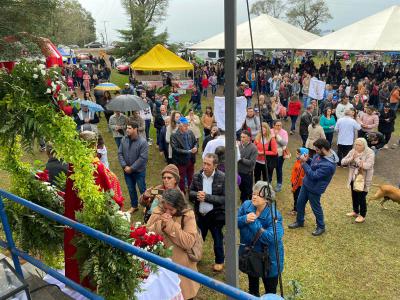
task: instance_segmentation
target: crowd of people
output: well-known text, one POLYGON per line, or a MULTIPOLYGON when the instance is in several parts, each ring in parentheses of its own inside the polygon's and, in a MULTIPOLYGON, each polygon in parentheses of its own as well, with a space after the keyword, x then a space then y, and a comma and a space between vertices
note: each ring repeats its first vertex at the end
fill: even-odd
MULTIPOLYGON (((280 266, 278 270, 271 220, 273 200, 286 184, 293 193, 293 210, 289 213, 297 218, 288 228, 293 229, 305 226, 304 210, 308 200, 316 219, 316 229, 311 233, 317 237, 326 231, 323 209, 320 201, 335 173, 337 167, 349 167, 348 184, 351 190, 352 210, 347 215, 355 218, 357 224, 365 221, 367 209, 366 198, 372 179, 376 153, 389 147, 399 102, 398 71, 390 67, 382 69, 382 65, 364 66, 359 64, 343 69, 335 62, 316 69, 312 60, 304 60, 295 72, 289 73, 285 65, 276 62, 257 60, 256 70, 252 70, 252 62, 239 68, 237 95, 245 97, 247 105, 246 117, 242 127, 237 133, 237 165, 241 204, 238 215, 238 225, 242 245, 249 245, 262 227, 263 231, 254 245, 261 252, 267 244, 271 263, 268 275, 262 277, 266 292, 276 293, 279 272, 283 270, 284 260, 282 215, 277 211, 277 231, 280 266), (291 137, 297 135, 296 126, 303 145, 293 151, 294 161, 289 183, 284 181, 283 166, 291 156, 289 149, 291 137), (314 76, 327 82, 323 101, 317 101, 308 96, 310 80, 314 76), (289 132, 283 129, 289 117, 291 122, 289 132)), ((198 227, 203 240, 211 233, 215 258, 212 268, 215 273, 224 270, 225 180, 225 132, 217 127, 212 107, 208 105, 201 114, 202 103, 210 87, 212 96, 216 94, 218 85, 223 85, 223 64, 205 65, 194 68, 195 81, 190 100, 194 107, 184 116, 179 110, 179 94, 174 88, 169 95, 161 95, 133 80, 126 84, 123 94, 136 94, 149 105, 149 109, 127 113, 105 109, 104 115, 118 150, 118 159, 129 192, 131 213, 138 211, 140 203, 144 209, 144 220, 152 230, 166 237, 167 245, 174 245, 172 260, 197 271, 197 263, 186 254, 194 246, 198 227), (146 183, 146 171, 149 167, 149 147, 154 147, 165 159, 165 166, 160 173, 160 183, 149 188, 146 183), (156 130, 156 141, 155 145, 149 135, 151 126, 156 130), (198 158, 202 159, 202 169, 196 172, 195 165, 198 158)), ((74 117, 79 131, 97 131, 100 115, 83 106, 69 113, 74 117)), ((85 89, 84 98, 104 106, 114 99, 109 92, 93 95, 78 79, 77 86, 85 89)), ((199 285, 181 276, 181 286, 185 300, 196 296, 199 285)), ((100 135, 97 150, 100 160, 108 167, 107 150, 100 135)), ((259 278, 248 275, 250 294, 259 295, 259 278)), ((78 98, 73 92, 70 99, 78 98)))

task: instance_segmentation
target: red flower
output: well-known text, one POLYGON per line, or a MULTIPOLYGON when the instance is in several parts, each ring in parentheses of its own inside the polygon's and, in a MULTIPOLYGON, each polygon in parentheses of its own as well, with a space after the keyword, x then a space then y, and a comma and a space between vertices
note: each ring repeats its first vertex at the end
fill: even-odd
POLYGON ((45 170, 41 172, 37 172, 36 175, 35 175, 38 180, 42 181, 47 182, 49 181, 49 177, 48 170, 45 170))
POLYGON ((131 231, 130 236, 131 238, 138 239, 142 237, 146 234, 147 230, 145 226, 141 226, 135 229, 131 227, 131 231))

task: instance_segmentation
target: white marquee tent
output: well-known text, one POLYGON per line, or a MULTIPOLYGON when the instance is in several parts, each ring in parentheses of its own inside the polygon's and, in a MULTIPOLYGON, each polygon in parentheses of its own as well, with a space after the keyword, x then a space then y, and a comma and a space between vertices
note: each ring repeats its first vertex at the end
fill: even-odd
MULTIPOLYGON (((265 14, 263 14, 251 20, 254 45, 254 49, 275 49, 279 50, 288 49, 301 49, 299 46, 305 43, 309 42, 318 38, 318 36, 309 32, 305 31, 287 23, 265 14)), ((203 49, 207 50, 214 49, 225 49, 224 38, 224 32, 223 32, 208 39, 187 48, 197 50, 203 49)), ((251 49, 250 31, 248 21, 244 22, 244 23, 237 25, 237 49, 251 49)))
POLYGON ((384 10, 376 14, 361 20, 330 34, 302 45, 301 48, 307 50, 338 50, 361 51, 400 51, 400 39, 399 35, 400 23, 400 6, 396 5, 384 10))

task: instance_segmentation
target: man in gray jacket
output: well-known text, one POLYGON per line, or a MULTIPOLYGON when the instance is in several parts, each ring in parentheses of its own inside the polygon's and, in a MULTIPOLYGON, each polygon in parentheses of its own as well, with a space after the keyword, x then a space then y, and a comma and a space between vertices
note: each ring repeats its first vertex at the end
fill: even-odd
POLYGON ((247 200, 251 199, 252 195, 253 179, 253 174, 256 163, 258 153, 257 148, 251 141, 251 134, 247 130, 243 130, 241 134, 241 142, 239 146, 240 155, 240 159, 238 162, 238 172, 241 178, 239 188, 241 192, 240 198, 242 203, 247 200))
POLYGON ((130 120, 129 119, 126 129, 126 136, 122 138, 118 151, 118 157, 121 167, 123 168, 125 180, 129 192, 131 203, 130 213, 135 213, 138 209, 138 196, 136 190, 136 185, 137 185, 141 194, 145 192, 146 188, 145 178, 146 172, 146 166, 148 159, 148 144, 145 138, 141 137, 138 132, 139 124, 130 120))

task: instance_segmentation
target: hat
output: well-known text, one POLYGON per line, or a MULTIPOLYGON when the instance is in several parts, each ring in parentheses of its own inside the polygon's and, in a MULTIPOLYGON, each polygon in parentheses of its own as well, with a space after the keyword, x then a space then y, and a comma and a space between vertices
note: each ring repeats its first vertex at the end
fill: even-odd
POLYGON ((189 124, 189 122, 186 117, 181 116, 178 121, 178 124, 189 124))
POLYGON ((246 85, 246 83, 245 82, 241 82, 240 86, 241 85, 246 85))
POLYGON ((299 149, 300 155, 308 155, 309 153, 309 149, 302 147, 300 148, 299 149))
POLYGON ((163 177, 164 173, 168 173, 172 174, 175 178, 178 183, 180 180, 179 169, 173 164, 169 164, 162 170, 161 174, 163 177))
POLYGON ((125 86, 129 86, 129 83, 125 83, 125 86))

